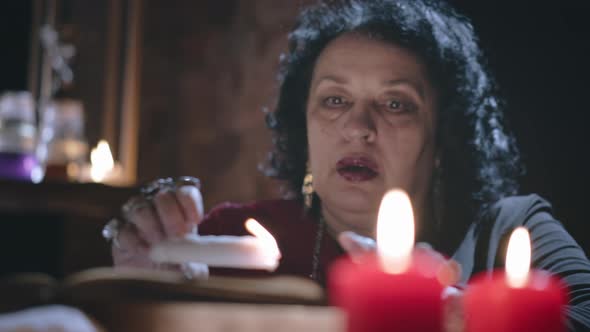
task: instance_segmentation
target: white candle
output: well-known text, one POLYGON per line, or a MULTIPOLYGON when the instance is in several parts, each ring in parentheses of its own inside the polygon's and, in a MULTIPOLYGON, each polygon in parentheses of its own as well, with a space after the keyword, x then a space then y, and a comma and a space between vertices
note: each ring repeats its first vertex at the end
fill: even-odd
MULTIPOLYGON (((75 167, 72 172, 71 178, 76 178, 82 182, 93 182, 119 186, 128 184, 127 183, 122 165, 116 162, 113 158, 108 142, 101 140, 95 148, 93 148, 90 154, 91 163, 82 166, 79 175, 75 167)), ((68 168, 68 174, 70 171, 68 168)))
POLYGON ((252 218, 246 222, 246 228, 255 236, 230 236, 226 235, 212 236, 189 235, 183 238, 165 241, 153 247, 149 255, 152 261, 160 263, 186 263, 191 262, 202 263, 212 267, 218 267, 252 269, 258 269, 274 271, 278 266, 281 255, 274 237, 252 218))

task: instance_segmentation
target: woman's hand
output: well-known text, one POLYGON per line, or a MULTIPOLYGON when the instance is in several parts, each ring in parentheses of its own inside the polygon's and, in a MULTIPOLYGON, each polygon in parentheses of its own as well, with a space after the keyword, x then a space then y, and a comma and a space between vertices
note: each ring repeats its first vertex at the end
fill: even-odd
MULTIPOLYGON (((464 330, 463 324, 462 291, 453 286, 460 280, 461 274, 461 268, 459 264, 453 260, 448 260, 442 255, 431 248, 428 244, 422 243, 418 243, 415 249, 431 256, 441 263, 437 276, 440 282, 446 287, 442 295, 445 303, 445 332, 460 332, 464 330)), ((354 260, 359 258, 366 254, 376 250, 376 243, 373 239, 359 235, 353 232, 342 232, 338 237, 338 241, 342 247, 354 260)))
POLYGON ((148 257, 150 248, 154 245, 166 239, 184 236, 192 232, 201 221, 203 217, 203 202, 201 193, 198 187, 198 180, 193 179, 194 183, 184 181, 176 184, 170 179, 155 181, 142 190, 142 195, 135 196, 128 200, 121 210, 125 221, 118 230, 112 246, 113 261, 115 266, 125 266, 151 268, 157 267, 148 257))

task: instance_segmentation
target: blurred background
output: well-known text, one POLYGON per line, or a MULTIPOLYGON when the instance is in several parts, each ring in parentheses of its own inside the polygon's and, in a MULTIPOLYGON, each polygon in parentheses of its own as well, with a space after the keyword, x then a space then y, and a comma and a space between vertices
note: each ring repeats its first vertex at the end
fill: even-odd
MULTIPOLYGON (((272 109, 277 88, 275 79, 279 56, 286 46, 286 35, 300 6, 313 1, 277 0, 120 0, 20 0, 3 2, 0 21, 3 45, 0 66, 0 91, 29 91, 32 100, 39 101, 33 111, 35 126, 53 128, 55 134, 48 139, 44 164, 49 166, 42 183, 69 182, 68 187, 46 185, 42 191, 5 184, 0 189, 0 199, 15 199, 10 208, 0 205, 13 220, 21 218, 31 194, 40 202, 57 191, 71 194, 84 201, 107 202, 108 209, 95 209, 93 226, 86 234, 96 234, 95 244, 102 240, 95 232, 136 185, 163 176, 193 175, 201 178, 206 208, 224 201, 243 201, 279 197, 279 184, 266 178, 258 171, 258 165, 265 160, 270 144, 270 135, 264 124, 264 109, 272 109), (87 193, 92 187, 73 185, 82 182, 94 182, 89 170, 90 152, 101 139, 108 143, 116 167, 99 182, 116 185, 113 190, 103 188, 87 193), (15 191, 24 197, 14 198, 15 191)), ((588 253, 590 248, 586 211, 589 176, 587 127, 590 66, 587 12, 590 8, 587 1, 537 2, 450 0, 460 11, 471 19, 507 102, 507 120, 518 139, 527 169, 521 180, 523 193, 539 193, 553 204, 556 215, 588 253)), ((56 220, 78 220, 89 215, 60 204, 49 210, 44 206, 28 217, 22 232, 41 229, 38 220, 50 215, 56 220)), ((108 250, 104 247, 91 258, 78 258, 80 262, 61 269, 62 273, 84 267, 88 259, 107 263, 108 250)), ((65 227, 55 238, 74 237, 81 231, 78 226, 65 227)), ((56 248, 58 253, 77 249, 80 242, 56 248)), ((43 224, 47 232, 55 232, 49 224, 43 224)))

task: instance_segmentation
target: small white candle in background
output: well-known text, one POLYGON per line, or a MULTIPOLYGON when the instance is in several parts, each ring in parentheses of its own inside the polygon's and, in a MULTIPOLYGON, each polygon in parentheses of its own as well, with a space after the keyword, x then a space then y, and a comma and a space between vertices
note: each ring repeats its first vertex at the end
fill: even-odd
POLYGON ((203 236, 197 235, 189 235, 183 238, 165 241, 153 247, 150 253, 151 260, 158 263, 186 263, 191 262, 202 263, 212 267, 255 269, 274 271, 278 266, 281 255, 274 237, 254 219, 248 219, 245 224, 246 229, 254 236, 236 236, 222 235, 218 236, 210 235, 203 236))
POLYGON ((90 175, 91 179, 95 182, 101 182, 107 177, 108 173, 112 171, 114 167, 114 162, 111 151, 109 145, 105 140, 100 140, 96 147, 91 150, 90 158, 91 162, 90 175))
POLYGON ((100 140, 95 148, 91 149, 90 158, 91 163, 83 166, 79 179, 80 181, 85 182, 90 181, 98 183, 103 183, 111 185, 125 185, 123 170, 120 164, 114 161, 108 142, 104 140, 100 140))

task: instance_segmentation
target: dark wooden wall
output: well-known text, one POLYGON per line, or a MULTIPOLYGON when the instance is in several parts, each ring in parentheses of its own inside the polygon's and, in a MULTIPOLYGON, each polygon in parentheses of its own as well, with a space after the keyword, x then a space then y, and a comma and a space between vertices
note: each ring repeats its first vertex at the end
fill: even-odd
MULTIPOLYGON (((271 137, 265 126, 263 109, 272 109, 277 87, 276 75, 279 56, 286 48, 287 34, 300 7, 312 1, 270 0, 253 1, 241 0, 199 1, 183 0, 162 1, 158 0, 143 0, 142 4, 139 58, 139 134, 137 180, 142 183, 164 176, 192 175, 201 178, 206 208, 224 201, 246 201, 279 196, 279 184, 263 176, 257 167, 265 160, 270 147, 271 137)), ((112 118, 116 124, 109 125, 103 113, 106 107, 105 73, 108 54, 108 31, 117 20, 109 16, 109 6, 113 6, 112 0, 99 3, 89 0, 70 2, 69 21, 75 32, 71 39, 79 46, 74 66, 77 73, 73 92, 85 100, 87 115, 87 134, 92 145, 105 133, 118 130, 117 118, 112 118)), ((127 15, 123 9, 118 15, 127 15)))
POLYGON ((227 199, 240 201, 277 196, 277 186, 257 171, 258 164, 264 160, 270 144, 270 132, 265 128, 263 108, 273 106, 276 87, 276 73, 279 55, 286 45, 286 32, 292 25, 298 6, 297 1, 284 0, 249 1, 245 0, 195 1, 186 0, 164 1, 146 1, 144 16, 144 32, 141 73, 139 180, 144 181, 164 175, 193 175, 201 178, 207 207, 227 199))

